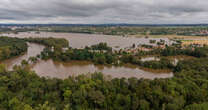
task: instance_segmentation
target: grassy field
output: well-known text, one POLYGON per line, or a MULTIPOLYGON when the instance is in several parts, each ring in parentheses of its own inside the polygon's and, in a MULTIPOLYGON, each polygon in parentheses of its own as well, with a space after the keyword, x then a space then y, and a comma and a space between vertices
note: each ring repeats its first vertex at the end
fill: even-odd
POLYGON ((129 37, 144 37, 148 36, 150 38, 163 38, 176 39, 187 39, 192 40, 203 39, 207 39, 208 41, 208 36, 190 36, 176 35, 145 35, 147 36, 143 35, 138 35, 140 34, 136 35, 132 35, 129 37))
POLYGON ((208 40, 191 40, 193 41, 189 40, 184 40, 183 42, 182 40, 182 45, 186 45, 195 44, 204 45, 208 45, 208 40))

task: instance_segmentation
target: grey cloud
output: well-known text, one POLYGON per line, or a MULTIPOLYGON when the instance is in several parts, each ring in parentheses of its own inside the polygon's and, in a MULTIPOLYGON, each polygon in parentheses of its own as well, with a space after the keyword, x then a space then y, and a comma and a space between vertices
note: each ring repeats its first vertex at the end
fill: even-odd
POLYGON ((200 22, 207 23, 208 21, 206 19, 208 12, 208 0, 0 0, 0 23, 10 22, 13 23, 143 23, 202 23, 200 22))

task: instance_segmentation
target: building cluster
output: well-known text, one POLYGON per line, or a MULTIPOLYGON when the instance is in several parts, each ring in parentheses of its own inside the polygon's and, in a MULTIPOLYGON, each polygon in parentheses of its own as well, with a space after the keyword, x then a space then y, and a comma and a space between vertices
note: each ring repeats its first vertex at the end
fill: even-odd
POLYGON ((124 51, 128 53, 134 53, 135 54, 139 51, 147 51, 145 52, 151 51, 155 49, 165 49, 166 47, 166 45, 170 45, 170 44, 164 41, 161 41, 165 43, 160 43, 156 44, 156 41, 155 44, 157 45, 152 44, 148 45, 144 44, 146 45, 131 46, 133 47, 126 48, 123 50, 121 51, 124 51))
POLYGON ((0 28, 7 28, 12 30, 23 29, 31 29, 35 27, 27 26, 0 26, 0 28))

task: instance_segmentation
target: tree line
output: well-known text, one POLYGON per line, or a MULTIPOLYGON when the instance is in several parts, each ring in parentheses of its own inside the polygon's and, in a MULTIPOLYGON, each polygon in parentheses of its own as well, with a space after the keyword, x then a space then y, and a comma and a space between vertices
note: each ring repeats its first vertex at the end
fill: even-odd
POLYGON ((0 38, 0 61, 5 60, 11 58, 15 56, 18 56, 26 52, 27 50, 27 44, 24 40, 17 38, 1 37, 0 38))
POLYGON ((194 60, 180 61, 174 69, 174 77, 166 79, 158 79, 152 80, 131 78, 127 79, 126 78, 106 80, 104 75, 100 73, 95 73, 90 76, 81 75, 76 77, 70 77, 64 80, 53 78, 53 79, 41 77, 37 76, 34 72, 29 70, 26 66, 22 66, 16 67, 14 71, 7 71, 3 65, 0 65, 0 109, 4 110, 75 110, 83 110, 102 109, 113 110, 117 109, 122 110, 206 110, 208 102, 208 95, 207 91, 208 87, 208 69, 208 58, 200 58, 194 60))

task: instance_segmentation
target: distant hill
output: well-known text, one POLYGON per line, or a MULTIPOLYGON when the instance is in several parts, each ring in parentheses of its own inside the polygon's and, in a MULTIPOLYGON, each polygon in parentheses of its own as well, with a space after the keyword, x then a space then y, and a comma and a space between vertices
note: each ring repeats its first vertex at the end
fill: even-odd
POLYGON ((24 26, 22 27, 27 26, 37 27, 36 26, 40 27, 44 26, 42 27, 49 26, 102 26, 100 27, 105 26, 139 26, 143 27, 146 26, 155 27, 170 26, 208 26, 208 24, 128 24, 122 23, 120 24, 0 24, 0 27, 7 26, 24 26))

